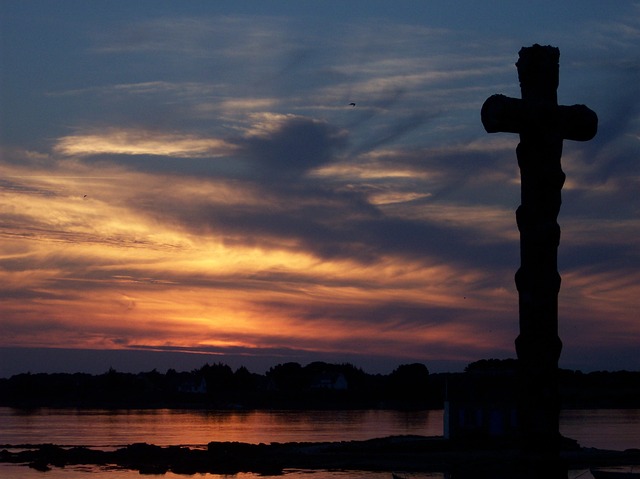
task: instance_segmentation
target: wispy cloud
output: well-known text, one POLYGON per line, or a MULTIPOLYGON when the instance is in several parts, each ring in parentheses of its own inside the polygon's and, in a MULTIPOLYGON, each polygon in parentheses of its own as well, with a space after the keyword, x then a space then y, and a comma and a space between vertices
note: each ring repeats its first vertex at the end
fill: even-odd
MULTIPOLYGON (((199 345, 273 347, 299 342, 299 347, 331 350, 350 337, 355 326, 370 341, 372 351, 391 341, 383 324, 388 313, 407 325, 395 331, 400 343, 404 333, 437 342, 446 334, 429 327, 421 334, 421 323, 432 307, 457 310, 460 293, 451 294, 449 283, 458 284, 460 290, 473 291, 484 274, 455 271, 437 261, 420 263, 380 251, 380 256, 363 262, 345 257, 325 260, 317 255, 328 252, 319 242, 314 250, 307 250, 313 236, 292 235, 292 210, 273 194, 291 195, 279 188, 271 193, 275 204, 248 183, 238 196, 238 187, 204 179, 171 179, 172 188, 165 191, 166 201, 157 201, 167 179, 114 167, 102 170, 107 177, 97 180, 92 169, 73 162, 60 161, 56 174, 46 176, 30 169, 31 177, 16 166, 11 172, 17 186, 3 199, 23 204, 20 220, 12 222, 3 214, 3 278, 15 287, 5 290, 5 338, 34 346, 59 344, 120 348, 124 343, 195 348, 199 345), (21 329, 18 317, 36 319, 42 315, 45 307, 47 339, 21 329), (255 212, 254 218, 276 208, 268 217, 280 225, 269 229, 255 221, 244 222, 235 215, 250 206, 255 212), (211 211, 230 208, 229 222, 211 222, 211 211), (334 337, 324 336, 325 346, 314 340, 318 327, 334 330, 334 337), (103 327, 106 316, 126 319, 128 326, 103 327), (213 206, 203 217, 194 216, 193 205, 202 202, 213 206), (271 337, 265 330, 265 321, 273 331, 286 330, 288 335, 271 337), (82 331, 74 332, 76 321, 82 321, 82 331), (207 225, 208 235, 195 234, 207 225), (30 302, 17 301, 16 294, 30 302), (186 333, 196 327, 201 333, 186 333), (273 241, 265 241, 269 230, 273 241), (250 240, 257 233, 261 241, 250 240), (194 223, 184 222, 190 215, 194 223)), ((315 219, 329 231, 348 218, 349 203, 338 203, 343 212, 331 227, 327 217, 315 219)), ((299 193, 297 208, 302 213, 304 204, 335 198, 299 193)), ((335 208, 319 202, 327 214, 335 208)))
POLYGON ((61 154, 71 156, 89 156, 109 154, 114 155, 156 155, 183 158, 188 157, 212 157, 228 155, 234 151, 235 147, 223 140, 197 137, 193 135, 167 133, 144 130, 130 130, 110 128, 105 131, 98 131, 90 133, 81 133, 60 138, 54 146, 54 151, 61 154))

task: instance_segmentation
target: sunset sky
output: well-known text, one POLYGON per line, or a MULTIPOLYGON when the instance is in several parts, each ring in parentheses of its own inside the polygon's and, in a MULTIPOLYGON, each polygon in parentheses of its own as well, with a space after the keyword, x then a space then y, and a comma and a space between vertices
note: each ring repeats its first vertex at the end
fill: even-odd
POLYGON ((518 301, 513 276, 519 265, 519 237, 514 215, 520 193, 515 134, 486 134, 479 119, 482 102, 495 92, 520 97, 515 61, 521 47, 539 43, 560 47, 560 104, 585 103, 599 115, 599 132, 591 142, 565 142, 562 163, 567 177, 560 216, 560 335, 564 345, 560 366, 583 371, 640 368, 640 3, 628 1, 182 1, 1 1, 0 6, 0 377, 22 372, 82 371, 184 369, 218 361, 260 372, 285 361, 350 362, 370 372, 389 372, 402 363, 423 362, 433 371, 454 371, 477 359, 515 357, 513 342, 518 333, 518 301))

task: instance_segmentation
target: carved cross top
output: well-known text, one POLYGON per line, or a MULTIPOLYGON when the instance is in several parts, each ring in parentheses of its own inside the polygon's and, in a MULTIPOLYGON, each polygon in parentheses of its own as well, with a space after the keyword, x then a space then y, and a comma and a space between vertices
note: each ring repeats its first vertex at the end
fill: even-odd
POLYGON ((559 50, 554 47, 534 45, 526 50, 527 55, 522 55, 516 64, 521 87, 522 99, 517 99, 498 94, 490 96, 485 102, 481 111, 481 120, 487 133, 504 132, 524 134, 544 131, 558 138, 579 141, 587 141, 593 138, 597 131, 597 115, 585 105, 561 106, 557 105, 557 99, 559 50))

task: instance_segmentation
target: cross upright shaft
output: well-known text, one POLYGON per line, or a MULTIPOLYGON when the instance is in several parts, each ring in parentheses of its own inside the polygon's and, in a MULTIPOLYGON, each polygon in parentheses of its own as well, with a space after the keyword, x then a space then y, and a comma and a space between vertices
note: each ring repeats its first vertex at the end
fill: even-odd
POLYGON ((521 174, 521 204, 515 213, 520 234, 520 248, 521 264, 515 278, 519 296, 519 317, 520 333, 516 341, 520 380, 519 424, 525 444, 532 448, 556 448, 559 440, 559 404, 557 388, 557 370, 562 344, 558 334, 558 296, 561 280, 557 268, 557 250, 560 239, 560 229, 557 219, 561 204, 561 190, 565 180, 560 161, 564 139, 587 141, 595 136, 597 129, 597 115, 584 105, 557 106, 557 91, 559 76, 559 51, 556 47, 535 45, 520 50, 517 65, 522 100, 494 94, 482 106, 481 119, 487 132, 505 132, 518 133, 521 139, 516 151, 521 174))

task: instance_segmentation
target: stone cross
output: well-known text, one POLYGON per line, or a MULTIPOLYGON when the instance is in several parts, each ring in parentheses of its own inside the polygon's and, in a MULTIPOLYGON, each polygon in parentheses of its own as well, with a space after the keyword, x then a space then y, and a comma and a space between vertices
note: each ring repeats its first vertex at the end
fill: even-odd
POLYGON ((519 426, 526 448, 547 449, 559 447, 559 403, 557 381, 558 362, 562 346, 558 333, 558 296, 561 280, 557 268, 557 250, 560 239, 560 229, 557 219, 561 204, 561 189, 566 178, 561 167, 563 140, 588 141, 597 133, 597 115, 584 105, 562 106, 557 105, 557 90, 559 78, 559 48, 536 45, 521 48, 517 64, 522 99, 509 98, 503 95, 494 95, 485 100, 480 117, 487 133, 502 132, 518 133, 521 139, 516 151, 521 176, 521 204, 515 213, 520 236, 521 265, 514 278, 519 295, 519 320, 520 332, 516 342, 519 372, 519 426))

